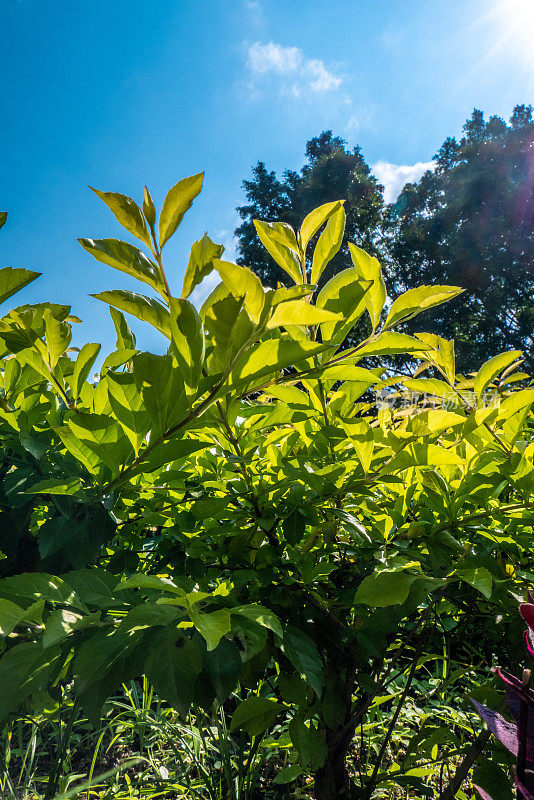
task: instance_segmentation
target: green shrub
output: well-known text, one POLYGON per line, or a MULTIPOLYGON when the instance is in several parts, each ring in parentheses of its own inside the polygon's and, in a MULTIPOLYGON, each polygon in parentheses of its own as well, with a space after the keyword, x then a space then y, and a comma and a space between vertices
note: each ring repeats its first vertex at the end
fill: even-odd
MULTIPOLYGON (((89 380, 100 349, 98 343, 72 349, 70 308, 47 303, 18 307, 0 319, 2 486, 0 497, 0 622, 4 651, 0 661, 0 725, 29 710, 52 716, 68 697, 73 718, 82 713, 98 725, 104 703, 125 683, 145 675, 157 693, 185 719, 192 707, 209 716, 223 713, 229 739, 246 743, 247 760, 227 782, 228 797, 253 798, 249 770, 267 732, 279 731, 280 745, 290 747, 289 761, 275 779, 279 787, 313 776, 315 798, 380 797, 392 787, 434 796, 419 765, 470 757, 467 693, 487 695, 487 664, 496 654, 507 667, 520 635, 507 613, 529 580, 534 480, 531 407, 534 397, 516 351, 496 355, 473 376, 455 375, 454 344, 427 333, 407 336, 401 326, 419 313, 459 294, 458 287, 417 287, 388 304, 379 262, 351 244, 352 263, 314 295, 314 286, 340 246, 344 228, 343 203, 330 203, 311 212, 297 234, 283 223, 257 223, 259 239, 288 277, 288 285, 266 290, 252 271, 221 259, 224 249, 205 236, 193 245, 180 294, 165 273, 162 250, 202 187, 202 174, 179 181, 167 194, 158 220, 148 190, 141 210, 129 197, 107 192, 96 192, 145 249, 113 239, 79 240, 91 256, 148 284, 150 296, 118 289, 95 295, 109 305, 117 333, 116 349, 105 358, 97 382, 89 380), (398 717, 424 687, 444 706, 440 723, 395 740, 398 717), (123 311, 155 327, 167 341, 161 354, 139 351, 123 311), (198 312, 188 299, 194 288, 213 271, 221 280, 198 312), (367 338, 355 347, 342 349, 348 333, 365 316, 370 324, 367 338), (396 355, 414 365, 403 375, 395 370, 396 355), (308 242, 322 229, 312 256, 308 242), (381 739, 369 732, 379 724, 381 739)), ((0 271, 1 300, 37 276, 27 270, 0 271)))

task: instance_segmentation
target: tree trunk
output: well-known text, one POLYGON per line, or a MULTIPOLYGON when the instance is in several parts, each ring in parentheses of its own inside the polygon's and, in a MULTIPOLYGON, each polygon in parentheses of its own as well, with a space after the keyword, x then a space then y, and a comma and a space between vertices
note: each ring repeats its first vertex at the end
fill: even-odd
POLYGON ((354 795, 354 785, 349 775, 346 760, 347 754, 354 738, 355 724, 354 726, 352 704, 356 671, 355 648, 354 643, 343 655, 341 662, 332 662, 329 672, 340 677, 338 700, 340 698, 344 712, 343 718, 337 726, 331 727, 323 722, 323 728, 327 750, 327 755, 324 765, 315 772, 315 788, 314 792, 315 800, 350 800, 354 795))
POLYGON ((346 762, 346 756, 353 737, 351 732, 340 741, 334 744, 335 740, 339 739, 338 730, 326 729, 326 742, 328 749, 327 757, 324 765, 315 772, 315 800, 348 800, 352 797, 351 783, 346 762))

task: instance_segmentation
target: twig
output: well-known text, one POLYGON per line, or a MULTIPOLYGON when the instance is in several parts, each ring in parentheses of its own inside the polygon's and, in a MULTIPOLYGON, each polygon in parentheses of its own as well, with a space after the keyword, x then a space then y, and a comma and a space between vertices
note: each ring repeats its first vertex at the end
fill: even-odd
POLYGON ((491 733, 487 728, 480 732, 463 758, 452 779, 436 800, 454 800, 457 793, 466 779, 474 763, 486 747, 490 739, 491 733))

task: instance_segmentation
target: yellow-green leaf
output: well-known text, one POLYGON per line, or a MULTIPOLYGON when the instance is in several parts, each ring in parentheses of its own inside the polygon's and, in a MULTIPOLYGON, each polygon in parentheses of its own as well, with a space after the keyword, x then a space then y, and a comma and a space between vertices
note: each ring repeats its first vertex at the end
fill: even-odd
POLYGON ((170 324, 175 356, 189 397, 195 394, 201 375, 204 362, 205 345, 204 332, 202 321, 194 306, 186 300, 172 298, 170 302, 170 324))
POLYGON ((502 371, 522 355, 522 351, 512 350, 497 355, 490 359, 481 367, 476 376, 474 382, 474 390, 478 397, 482 395, 488 386, 496 377, 502 371))
POLYGON ((326 226, 320 236, 314 251, 312 263, 311 280, 312 285, 318 283, 325 268, 339 250, 342 243, 345 226, 345 212, 342 204, 334 213, 329 216, 326 226))
POLYGON ((192 245, 187 268, 184 277, 181 298, 187 299, 193 290, 213 269, 213 263, 215 259, 220 259, 224 251, 224 245, 215 244, 206 233, 201 239, 197 241, 192 245))
POLYGON ((170 321, 170 315, 168 309, 156 300, 137 293, 125 290, 108 290, 91 296, 119 309, 131 314, 141 320, 149 323, 171 340, 170 321))
POLYGON ((165 286, 158 265, 152 261, 138 248, 128 243, 112 238, 98 240, 81 238, 78 240, 82 247, 96 259, 147 284, 165 296, 165 286))
POLYGON ((297 284, 301 284, 303 280, 300 261, 297 255, 288 244, 283 244, 285 231, 282 223, 270 223, 257 220, 253 220, 256 231, 262 243, 274 260, 293 280, 297 284))
POLYGON ((384 607, 403 604, 408 596, 412 583, 417 579, 416 575, 403 572, 395 572, 383 571, 378 573, 374 573, 363 579, 358 588, 354 600, 355 604, 363 604, 372 607, 384 607))
POLYGON ((214 262, 214 267, 220 275, 225 285, 235 298, 244 298, 244 306, 252 321, 258 325, 265 301, 265 293, 260 279, 249 269, 233 263, 216 259, 214 262))
POLYGON ((109 307, 110 312, 117 335, 116 347, 122 349, 135 349, 136 341, 135 337, 128 324, 126 319, 121 311, 111 306, 109 307))
POLYGON ((321 324, 327 322, 334 322, 344 319, 341 315, 312 305, 304 300, 295 300, 286 302, 277 306, 272 316, 267 324, 267 328, 271 329, 282 326, 293 325, 298 325, 309 326, 321 324))
POLYGON ((323 341, 330 341, 337 344, 341 343, 364 312, 366 307, 364 296, 372 285, 372 281, 363 281, 355 268, 351 267, 336 274, 330 279, 319 293, 315 304, 319 307, 336 312, 342 312, 344 319, 343 323, 326 323, 322 329, 323 341))
POLYGON ((462 288, 453 286, 441 286, 421 286, 416 288, 410 289, 404 293, 393 302, 389 310, 385 325, 386 328, 411 319, 424 310, 428 309, 443 303, 457 296, 464 291, 462 288))
POLYGON ((72 393, 75 398, 79 397, 82 387, 88 376, 102 346, 96 343, 86 343, 81 349, 75 363, 71 380, 72 393))
POLYGON ((200 192, 202 188, 204 173, 202 172, 192 176, 184 178, 177 183, 170 189, 165 198, 162 208, 159 220, 159 246, 162 249, 166 243, 178 228, 185 214, 192 204, 195 198, 200 192))
POLYGON ((222 609, 209 613, 204 613, 189 608, 189 615, 195 627, 200 633, 206 641, 208 651, 214 650, 218 645, 222 637, 231 630, 231 619, 229 609, 222 609))
POLYGON ((384 355, 389 355, 407 353, 413 353, 428 350, 432 350, 430 346, 423 343, 415 338, 405 334, 390 332, 381 333, 374 341, 371 341, 357 349, 357 356, 384 355))
POLYGON ((354 381, 372 384, 378 383, 381 379, 368 369, 353 364, 341 363, 330 366, 326 366, 324 370, 321 374, 321 378, 325 380, 342 381, 354 381))
POLYGON ((271 339, 260 342, 249 349, 238 362, 231 373, 231 379, 233 384, 253 381, 270 374, 275 373, 291 365, 295 365, 323 351, 325 346, 317 343, 305 341, 300 342, 289 339, 271 339))
POLYGON ((418 379, 403 379, 403 384, 410 390, 423 394, 433 395, 437 397, 444 398, 461 405, 461 400, 451 387, 444 381, 432 378, 420 378, 418 379))
POLYGON ((70 343, 72 334, 71 327, 68 323, 58 320, 51 314, 50 310, 47 310, 44 315, 46 340, 51 366, 54 367, 57 363, 59 358, 65 351, 70 343))
POLYGON ((380 320, 380 316, 386 300, 386 289, 382 274, 380 265, 377 259, 371 256, 362 249, 349 242, 349 250, 355 268, 362 279, 373 281, 370 289, 366 292, 364 300, 370 317, 373 330, 375 330, 380 320))
POLYGON ((20 268, 15 268, 5 267, 0 270, 0 302, 3 302, 30 283, 42 274, 34 271, 20 268))
POLYGON ((303 221, 299 234, 300 244, 304 252, 309 242, 321 227, 343 204, 345 200, 338 200, 321 205, 309 213, 303 221))
POLYGON ((152 230, 155 224, 156 218, 156 213, 154 204, 148 188, 145 185, 144 190, 144 196, 142 208, 144 216, 148 223, 152 230))
POLYGON ((364 419, 359 419, 352 422, 342 422, 343 428, 353 443, 355 450, 365 472, 369 471, 374 449, 374 440, 373 431, 368 422, 364 419))
POLYGON ((127 230, 151 248, 151 243, 150 236, 145 219, 139 207, 132 198, 122 194, 108 191, 102 191, 89 187, 110 209, 120 224, 127 230))

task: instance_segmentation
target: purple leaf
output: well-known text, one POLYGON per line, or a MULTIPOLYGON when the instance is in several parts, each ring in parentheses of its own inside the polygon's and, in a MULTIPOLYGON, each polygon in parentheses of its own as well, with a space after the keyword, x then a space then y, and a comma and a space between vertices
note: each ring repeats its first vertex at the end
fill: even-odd
POLYGON ((528 705, 528 711, 526 731, 527 736, 526 751, 526 760, 534 765, 534 691, 524 686, 518 678, 504 671, 496 670, 496 674, 501 678, 505 684, 505 688, 508 704, 516 723, 519 724, 521 705, 522 700, 526 701, 528 705))
POLYGON ((499 669, 495 669, 494 672, 514 692, 522 697, 524 697, 530 705, 534 706, 534 691, 526 686, 525 687, 519 678, 504 670, 499 669))
POLYGON ((529 602, 527 603, 523 603, 519 605, 519 611, 522 617, 529 627, 530 629, 534 630, 534 603, 529 602))
POLYGON ((517 756, 518 752, 518 742, 516 725, 508 722, 499 714, 471 699, 477 711, 487 725, 490 730, 503 745, 511 752, 517 756))

